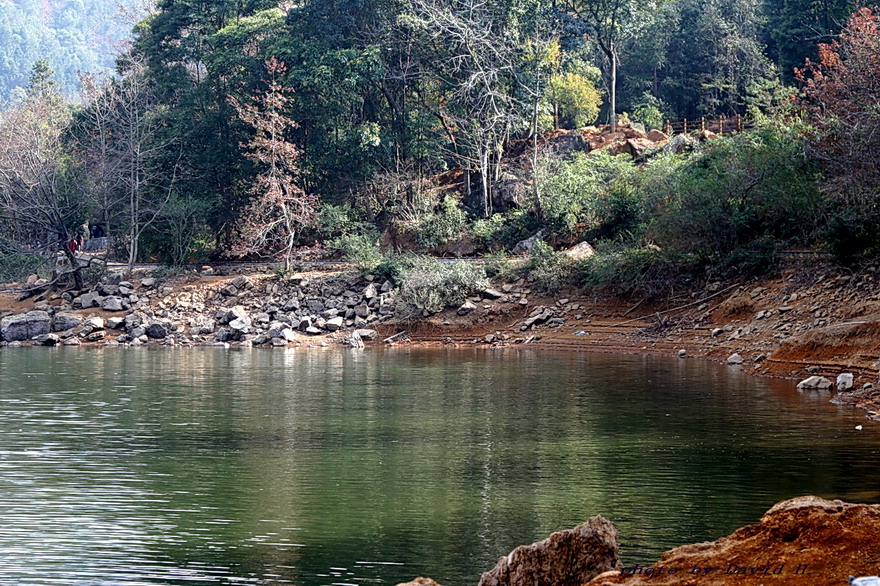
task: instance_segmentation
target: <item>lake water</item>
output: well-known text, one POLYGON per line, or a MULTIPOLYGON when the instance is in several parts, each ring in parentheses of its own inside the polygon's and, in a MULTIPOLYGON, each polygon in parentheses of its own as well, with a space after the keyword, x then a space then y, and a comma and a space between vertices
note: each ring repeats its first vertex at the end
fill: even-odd
POLYGON ((506 350, 293 350, 0 348, 0 584, 301 584, 392 584, 426 574, 448 586, 472 584, 509 550, 602 513, 619 527, 624 563, 650 563, 664 550, 684 543, 717 538, 757 519, 776 501, 805 494, 880 503, 880 426, 869 424, 858 412, 828 404, 826 397, 800 395, 792 382, 746 377, 733 368, 687 359, 506 350))

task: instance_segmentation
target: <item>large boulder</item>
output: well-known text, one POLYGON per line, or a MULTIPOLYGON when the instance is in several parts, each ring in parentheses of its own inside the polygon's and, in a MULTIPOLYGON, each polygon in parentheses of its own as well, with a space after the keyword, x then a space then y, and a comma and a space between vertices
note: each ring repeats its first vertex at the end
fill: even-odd
POLYGON ((53 332, 61 332, 66 331, 81 325, 83 321, 81 317, 75 314, 63 313, 56 313, 53 320, 52 329, 53 332))
POLYGON ((124 311, 125 307, 121 298, 114 296, 108 296, 110 297, 105 297, 101 304, 102 309, 106 311, 117 312, 124 311))
POLYGON ((823 391, 831 389, 833 383, 825 377, 817 376, 812 376, 798 383, 797 388, 799 391, 812 390, 816 390, 823 391))
POLYGON ((479 586, 532 586, 536 585, 579 586, 606 572, 619 569, 619 550, 617 532, 612 523, 599 515, 573 529, 553 533, 545 540, 517 548, 507 556, 500 558, 494 569, 482 575, 479 586))
POLYGON ((584 241, 575 245, 564 252, 564 254, 573 260, 578 261, 595 255, 596 254, 595 250, 588 242, 584 241))
POLYGON ((146 327, 146 331, 145 332, 148 337, 154 339, 164 339, 169 335, 169 331, 165 324, 157 323, 153 323, 146 327))
POLYGON ((675 136, 668 142, 664 148, 664 150, 677 154, 680 154, 691 151, 699 145, 699 141, 698 139, 687 134, 680 134, 675 136))
MULTIPOLYGON (((526 200, 528 193, 528 188, 519 178, 510 173, 503 173, 499 179, 493 186, 493 205, 496 210, 503 211, 522 206, 526 200)), ((583 139, 578 135, 573 135, 580 139, 580 144, 583 145, 583 139)))
POLYGON ((51 319, 48 313, 44 311, 32 311, 26 314, 5 317, 0 322, 0 339, 9 342, 30 340, 35 337, 50 333, 51 325, 51 319))
POLYGON ((512 251, 513 254, 531 254, 538 241, 543 239, 544 235, 543 229, 532 236, 517 243, 514 247, 512 251))
POLYGON ((646 134, 646 138, 651 141, 655 143, 665 142, 669 140, 669 137, 665 133, 660 131, 661 130, 653 129, 646 134))
POLYGON ((560 158, 571 159, 576 153, 590 150, 588 145, 580 131, 576 130, 560 131, 559 134, 551 138, 544 148, 555 158, 560 158))

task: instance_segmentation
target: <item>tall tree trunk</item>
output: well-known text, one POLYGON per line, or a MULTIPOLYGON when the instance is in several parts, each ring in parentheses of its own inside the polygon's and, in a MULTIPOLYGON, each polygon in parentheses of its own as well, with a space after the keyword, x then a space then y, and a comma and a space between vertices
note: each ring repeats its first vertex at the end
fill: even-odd
POLYGON ((617 51, 613 39, 610 44, 611 77, 610 90, 610 121, 611 131, 615 132, 617 128, 616 97, 617 81, 617 69, 618 65, 617 60, 617 51))
POLYGON ((531 162, 532 166, 533 184, 532 192, 534 203, 533 203, 536 216, 541 223, 543 221, 543 217, 538 180, 538 121, 540 94, 540 83, 539 76, 536 75, 535 94, 533 105, 532 120, 532 145, 533 149, 531 162))

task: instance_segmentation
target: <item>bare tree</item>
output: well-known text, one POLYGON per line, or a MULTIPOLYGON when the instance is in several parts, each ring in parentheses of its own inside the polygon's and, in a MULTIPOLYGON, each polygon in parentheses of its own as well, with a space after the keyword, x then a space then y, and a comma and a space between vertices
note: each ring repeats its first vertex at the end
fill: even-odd
POLYGON ((517 67, 516 42, 510 38, 502 16, 487 0, 414 0, 411 23, 436 47, 439 58, 433 68, 450 91, 450 107, 443 109, 441 117, 456 148, 456 155, 466 169, 477 168, 480 175, 484 216, 491 216, 491 185, 500 175, 505 144, 513 128, 522 123, 521 114, 523 106, 515 96, 514 88, 517 67))
POLYGON ((301 229, 314 223, 318 202, 317 197, 304 191, 298 184, 300 177, 298 162, 300 155, 299 149, 287 139, 287 133, 296 127, 296 123, 285 115, 285 111, 289 98, 280 80, 286 73, 286 65, 273 58, 266 63, 269 80, 267 90, 258 95, 254 104, 242 104, 234 99, 230 100, 238 113, 239 118, 254 129, 255 135, 249 143, 242 146, 247 149, 247 156, 260 170, 251 189, 252 200, 242 215, 241 231, 243 238, 242 252, 272 252, 282 255, 285 271, 290 269, 293 249, 301 229))
POLYGON ((16 233, 24 238, 17 244, 23 249, 42 252, 50 262, 54 282, 60 280, 55 261, 60 250, 67 259, 76 289, 83 288, 81 267, 73 251, 67 245, 83 215, 86 199, 76 180, 77 163, 69 154, 63 139, 70 123, 70 112, 57 95, 34 93, 23 105, 4 113, 0 121, 0 218, 15 227, 16 233))
POLYGON ((88 87, 90 100, 85 112, 81 143, 95 195, 101 203, 103 216, 109 222, 112 217, 121 217, 127 233, 128 269, 129 274, 139 257, 140 240, 145 231, 155 223, 172 194, 177 170, 175 156, 176 138, 168 135, 146 74, 146 66, 140 57, 129 54, 120 59, 123 75, 120 79, 112 79, 88 87))

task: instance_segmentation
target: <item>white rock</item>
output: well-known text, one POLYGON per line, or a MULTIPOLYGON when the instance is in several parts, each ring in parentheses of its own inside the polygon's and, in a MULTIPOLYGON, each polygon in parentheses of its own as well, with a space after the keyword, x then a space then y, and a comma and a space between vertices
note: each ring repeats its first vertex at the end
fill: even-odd
POLYGON ((836 380, 836 385, 838 392, 842 392, 851 390, 854 385, 854 375, 850 373, 844 373, 839 375, 836 380))
POLYGON ((727 363, 733 365, 742 364, 744 361, 743 357, 738 353, 734 353, 727 358, 727 363))
POLYGON ((812 376, 802 381, 797 386, 798 391, 810 390, 827 390, 831 388, 833 383, 826 378, 818 376, 812 376))

